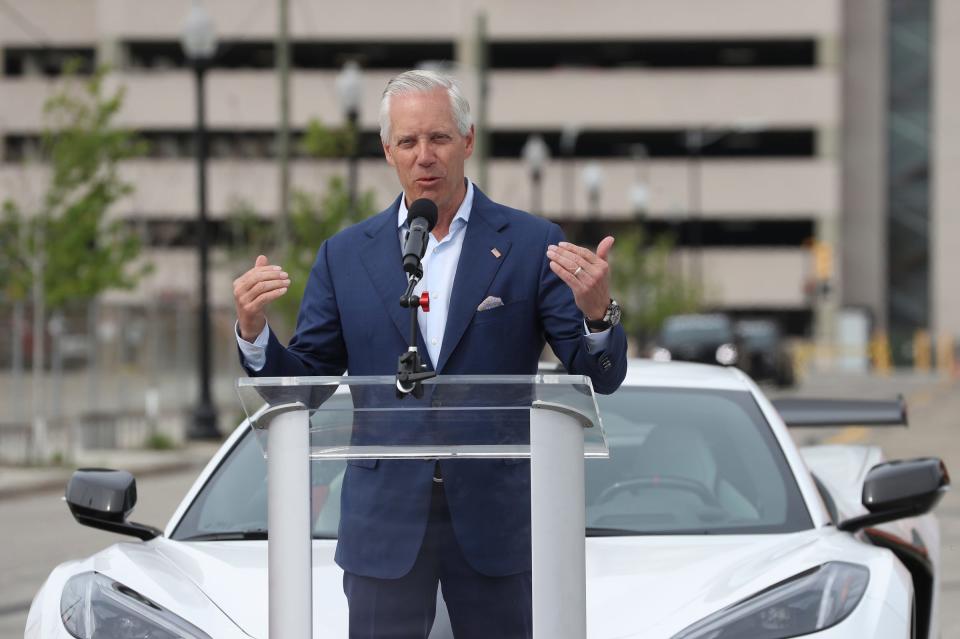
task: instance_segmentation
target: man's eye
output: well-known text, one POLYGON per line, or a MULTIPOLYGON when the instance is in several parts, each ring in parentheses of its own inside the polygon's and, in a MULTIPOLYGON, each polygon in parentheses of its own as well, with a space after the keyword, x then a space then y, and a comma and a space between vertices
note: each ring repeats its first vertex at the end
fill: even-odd
POLYGON ((433 140, 437 142, 445 142, 450 140, 451 138, 452 137, 446 134, 434 134, 432 137, 433 140))

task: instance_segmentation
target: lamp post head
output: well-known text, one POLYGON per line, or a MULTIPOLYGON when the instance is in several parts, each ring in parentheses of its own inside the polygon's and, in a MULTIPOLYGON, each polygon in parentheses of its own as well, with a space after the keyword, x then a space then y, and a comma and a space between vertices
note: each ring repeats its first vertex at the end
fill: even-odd
POLYGON ((568 157, 573 155, 578 137, 580 132, 580 127, 575 124, 568 124, 563 127, 560 138, 560 148, 563 155, 568 157))
POLYGON ((629 196, 634 215, 640 217, 645 215, 648 207, 649 199, 649 191, 645 183, 637 182, 630 187, 629 196))
POLYGON ((582 174, 583 183, 590 194, 594 194, 598 193, 603 181, 603 171, 599 164, 595 162, 589 162, 584 168, 582 174))
POLYGON ((339 101, 343 112, 347 115, 358 113, 362 97, 363 82, 362 73, 359 64, 353 60, 349 60, 344 64, 335 81, 335 85, 339 101))
POLYGON ((535 134, 529 136, 522 150, 522 156, 525 163, 532 174, 539 175, 550 156, 550 152, 548 147, 544 140, 540 135, 535 134))
POLYGON ((195 63, 207 61, 215 54, 217 46, 217 37, 212 19, 200 0, 194 0, 185 21, 181 36, 181 45, 187 58, 195 63))

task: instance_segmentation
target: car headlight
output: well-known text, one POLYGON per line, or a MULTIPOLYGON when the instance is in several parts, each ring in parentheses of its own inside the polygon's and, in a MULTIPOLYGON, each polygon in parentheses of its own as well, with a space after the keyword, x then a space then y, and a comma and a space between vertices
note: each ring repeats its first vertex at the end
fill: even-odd
POLYGON ((749 598, 720 611, 688 627, 672 639, 728 639, 749 637, 753 639, 784 639, 808 634, 831 627, 841 622, 855 609, 866 590, 869 580, 869 571, 863 566, 842 562, 829 562, 771 587, 749 598))
POLYGON ((663 361, 661 362, 671 361, 672 357, 671 353, 668 349, 661 347, 657 347, 653 349, 651 357, 655 361, 663 361))
POLYGON ((739 354, 736 346, 730 343, 720 344, 715 353, 715 357, 717 362, 722 365, 727 366, 735 364, 737 362, 739 354))
POLYGON ((61 594, 60 609, 61 618, 66 630, 76 639, 175 639, 183 637, 190 639, 211 639, 208 634, 142 595, 122 584, 96 572, 85 572, 68 579, 61 594))

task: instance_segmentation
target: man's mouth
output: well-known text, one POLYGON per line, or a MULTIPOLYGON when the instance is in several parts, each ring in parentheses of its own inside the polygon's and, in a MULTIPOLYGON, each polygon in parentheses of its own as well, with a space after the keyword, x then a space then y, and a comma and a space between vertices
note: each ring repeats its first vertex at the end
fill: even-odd
POLYGON ((418 185, 425 186, 431 186, 436 184, 441 181, 441 177, 425 177, 423 178, 418 178, 416 181, 418 185))

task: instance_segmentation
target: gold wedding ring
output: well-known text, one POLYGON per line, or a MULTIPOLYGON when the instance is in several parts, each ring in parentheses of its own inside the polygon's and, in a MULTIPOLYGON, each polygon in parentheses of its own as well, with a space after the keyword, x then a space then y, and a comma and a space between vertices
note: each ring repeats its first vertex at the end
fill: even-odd
POLYGON ((583 270, 582 267, 583 266, 578 266, 576 270, 573 272, 573 276, 577 277, 576 276, 580 273, 579 272, 583 270))

